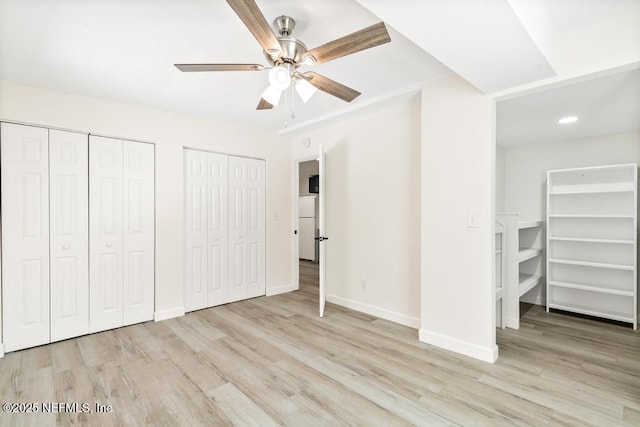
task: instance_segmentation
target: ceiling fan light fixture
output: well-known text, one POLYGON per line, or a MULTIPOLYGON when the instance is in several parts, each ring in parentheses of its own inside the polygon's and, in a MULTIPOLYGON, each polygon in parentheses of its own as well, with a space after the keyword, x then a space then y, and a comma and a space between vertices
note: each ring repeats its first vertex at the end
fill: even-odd
POLYGON ((296 91, 304 103, 307 103, 310 98, 317 92, 317 88, 311 84, 303 78, 297 78, 295 81, 295 87, 296 91))
POLYGON ((268 102, 270 104, 274 106, 278 106, 281 96, 282 90, 275 86, 270 84, 261 95, 261 98, 268 102))
POLYGON ((275 66, 269 73, 269 80, 270 86, 277 88, 281 91, 285 90, 290 86, 291 80, 290 71, 286 68, 282 66, 275 66))

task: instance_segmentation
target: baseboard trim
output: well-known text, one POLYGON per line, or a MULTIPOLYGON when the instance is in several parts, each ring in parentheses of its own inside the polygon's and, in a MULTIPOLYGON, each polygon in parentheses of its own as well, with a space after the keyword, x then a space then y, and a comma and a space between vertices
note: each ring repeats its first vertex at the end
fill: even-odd
POLYGON ((507 317, 505 319, 505 327, 507 327, 513 329, 519 329, 519 318, 507 317))
POLYGON ((426 343, 451 351, 458 353, 489 363, 493 363, 497 360, 498 354, 498 347, 495 345, 493 349, 484 347, 478 345, 440 334, 424 329, 419 329, 419 340, 426 343))
POLYGON ((326 301, 332 303, 357 311, 378 317, 396 323, 411 327, 417 329, 420 327, 420 319, 403 314, 350 299, 334 295, 326 295, 326 301))
POLYGON ((153 320, 157 322, 183 316, 185 315, 185 307, 175 307, 175 308, 164 310, 159 311, 155 311, 154 314, 153 320))
POLYGON ((0 358, 4 357, 5 353, 4 348, 4 343, 0 343, 0 358))
POLYGON ((533 303, 534 305, 538 305, 546 307, 546 298, 542 297, 543 296, 538 296, 533 303))
POLYGON ((267 297, 281 294, 298 290, 298 286, 290 284, 288 285, 281 286, 269 288, 266 289, 266 295, 267 297))

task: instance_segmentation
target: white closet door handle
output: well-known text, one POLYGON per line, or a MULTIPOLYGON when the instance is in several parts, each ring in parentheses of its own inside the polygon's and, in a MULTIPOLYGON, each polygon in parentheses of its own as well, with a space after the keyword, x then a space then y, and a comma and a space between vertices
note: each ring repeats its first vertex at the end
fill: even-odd
POLYGON ((107 243, 106 246, 108 248, 110 248, 114 245, 111 243, 107 243))
POLYGON ((67 244, 63 245, 62 248, 63 250, 67 250, 70 249, 70 246, 67 244))
POLYGON ((238 239, 242 239, 245 237, 243 235, 239 235, 238 238, 238 239))

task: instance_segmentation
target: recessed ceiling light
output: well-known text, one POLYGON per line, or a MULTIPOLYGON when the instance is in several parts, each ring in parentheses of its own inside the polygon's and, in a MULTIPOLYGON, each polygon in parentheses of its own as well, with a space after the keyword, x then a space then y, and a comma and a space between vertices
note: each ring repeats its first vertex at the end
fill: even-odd
POLYGON ((558 120, 558 123, 561 124, 566 124, 573 123, 577 121, 578 121, 578 117, 574 116, 567 116, 569 117, 564 117, 558 120))

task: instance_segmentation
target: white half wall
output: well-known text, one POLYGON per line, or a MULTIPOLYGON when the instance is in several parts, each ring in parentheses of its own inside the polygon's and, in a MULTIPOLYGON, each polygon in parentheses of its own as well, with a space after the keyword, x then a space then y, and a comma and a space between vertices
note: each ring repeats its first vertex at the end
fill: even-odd
POLYGON ((290 147, 284 138, 273 133, 237 124, 212 120, 207 118, 183 115, 95 98, 24 86, 8 82, 0 82, 0 119, 68 129, 156 143, 156 265, 155 310, 158 318, 166 318, 183 313, 183 146, 265 159, 267 168, 266 215, 266 285, 268 294, 271 288, 280 289, 291 284, 291 199, 290 195, 291 181, 290 147))
MULTIPOLYGON (((558 142, 534 144, 524 146, 502 149, 504 165, 503 185, 505 193, 504 211, 519 213, 522 220, 546 219, 546 174, 548 170, 630 163, 640 163, 640 133, 622 133, 558 142)), ((521 298, 528 303, 545 304, 545 286, 539 286, 521 298)), ((498 189, 501 183, 497 182, 498 189)))
POLYGON ((504 178, 505 170, 505 149, 501 147, 496 147, 496 159, 495 163, 496 175, 495 183, 496 181, 495 194, 495 212, 505 212, 505 176, 504 178))
MULTIPOLYGON (((326 181, 327 267, 327 297, 328 301, 417 328, 420 307, 420 103, 412 102, 382 109, 321 129, 298 134, 292 137, 292 160, 317 156, 319 143, 323 144, 326 154, 326 181), (311 142, 307 149, 303 144, 308 137, 311 142)), ((331 316, 331 310, 328 306, 324 316, 331 316)))
POLYGON ((422 91, 422 198, 421 228, 422 238, 421 269, 421 319, 420 340, 450 350, 492 363, 497 359, 494 320, 495 303, 492 264, 494 221, 494 190, 495 132, 494 119, 495 105, 492 99, 482 93, 458 76, 452 76, 425 84, 422 91))

